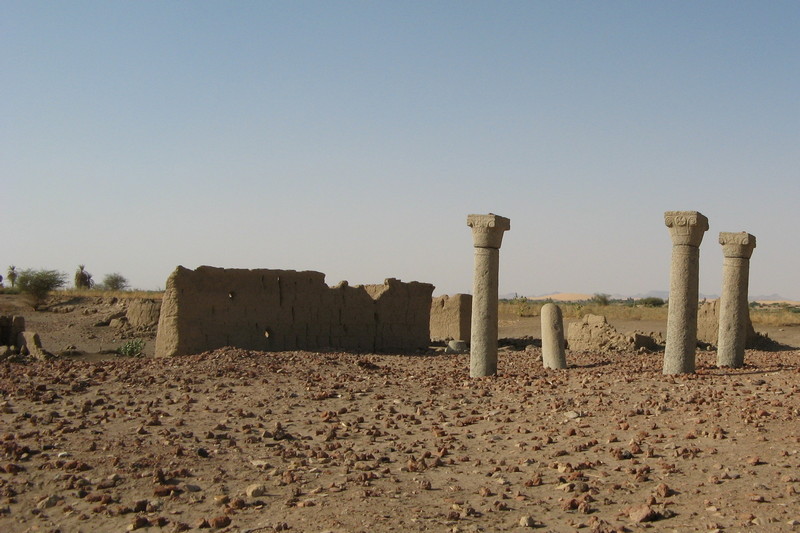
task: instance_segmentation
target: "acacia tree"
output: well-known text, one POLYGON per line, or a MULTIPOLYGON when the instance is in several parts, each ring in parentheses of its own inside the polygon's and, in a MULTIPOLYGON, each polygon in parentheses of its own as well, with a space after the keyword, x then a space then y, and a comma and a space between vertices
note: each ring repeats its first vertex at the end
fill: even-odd
POLYGON ((129 288, 129 282, 124 276, 119 273, 113 273, 105 276, 103 280, 102 285, 103 289, 107 290, 116 291, 121 291, 125 290, 129 288))
POLYGON ((37 270, 27 269, 20 272, 17 278, 18 285, 21 292, 25 293, 30 297, 32 307, 36 310, 49 292, 64 286, 67 280, 67 275, 61 272, 54 270, 37 270))

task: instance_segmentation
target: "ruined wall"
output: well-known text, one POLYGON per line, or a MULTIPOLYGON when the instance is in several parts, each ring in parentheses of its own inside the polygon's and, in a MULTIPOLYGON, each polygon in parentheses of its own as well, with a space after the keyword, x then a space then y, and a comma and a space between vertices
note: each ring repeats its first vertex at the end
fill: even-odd
POLYGON ((427 348, 430 342, 430 305, 434 285, 417 282, 405 283, 393 278, 385 280, 383 285, 365 285, 364 288, 374 301, 375 315, 375 351, 402 350, 420 348, 427 348))
POLYGON ((0 346, 19 346, 19 334, 25 331, 25 319, 21 316, 8 316, 4 315, 0 317, 0 346))
MULTIPOLYGON (((720 311, 720 299, 709 301, 705 301, 700 304, 698 311, 698 328, 697 337, 698 341, 707 343, 716 346, 718 342, 719 321, 720 311)), ((749 316, 749 307, 746 326, 746 336, 745 347, 750 348, 755 347, 758 337, 755 331, 749 316)))
POLYGON ((323 273, 308 271, 226 269, 202 266, 195 270, 178 267, 169 277, 162 303, 156 343, 156 356, 186 355, 226 346, 269 351, 330 348, 364 351, 410 350, 427 347, 429 340, 430 303, 433 286, 425 283, 405 283, 389 278, 382 285, 350 286, 345 281, 334 287, 326 286, 323 273))
POLYGON ((149 329, 157 326, 159 321, 161 305, 161 301, 153 299, 135 299, 130 301, 126 310, 126 317, 130 326, 136 329, 149 329))
POLYGON ((598 351, 603 353, 630 350, 634 346, 631 337, 619 333, 616 329, 609 325, 605 316, 588 314, 584 316, 582 320, 569 323, 567 329, 567 341, 569 349, 573 351, 598 351))
POLYGON ((431 305, 430 334, 431 340, 437 341, 452 340, 460 340, 469 341, 471 334, 471 322, 472 296, 467 294, 457 294, 450 296, 446 295, 432 299, 431 305))
POLYGON ((602 315, 586 314, 581 320, 570 322, 567 329, 567 339, 568 348, 573 351, 581 351, 605 353, 612 353, 637 351, 642 352, 663 350, 664 337, 659 333, 652 332, 648 334, 636 331, 626 334, 621 333, 608 323, 606 317, 602 315))

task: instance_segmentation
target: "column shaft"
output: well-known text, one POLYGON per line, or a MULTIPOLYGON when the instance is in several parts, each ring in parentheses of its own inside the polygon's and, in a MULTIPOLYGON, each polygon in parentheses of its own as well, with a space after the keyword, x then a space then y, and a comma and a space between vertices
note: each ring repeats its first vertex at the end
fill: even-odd
POLYGON ((707 218, 697 211, 669 211, 664 213, 665 223, 669 230, 673 246, 672 251, 670 274, 670 289, 666 346, 663 364, 663 374, 691 373, 695 372, 695 356, 697 340, 697 318, 699 291, 699 248, 705 231, 709 229, 707 218))
POLYGON ((478 377, 493 375, 497 373, 498 317, 498 299, 499 249, 475 247, 474 252, 474 267, 470 355, 470 377, 478 377))
POLYGON ((737 368, 743 366, 746 338, 746 323, 749 316, 748 295, 749 259, 741 258, 725 257, 723 264, 723 279, 722 294, 720 300, 720 318, 718 340, 717 365, 737 368))
POLYGON ((467 216, 467 225, 472 228, 474 252, 474 266, 470 353, 470 377, 490 376, 497 374, 498 305, 499 253, 504 232, 510 230, 510 220, 491 213, 487 215, 472 214, 467 216))
POLYGON ((699 248, 691 245, 673 245, 670 275, 670 288, 666 345, 663 370, 663 374, 693 373, 695 369, 695 355, 697 340, 697 317, 699 293, 699 248))
POLYGON ((745 348, 747 337, 747 327, 749 323, 748 293, 749 275, 749 262, 756 244, 756 237, 746 232, 733 233, 729 232, 720 232, 719 241, 723 249, 723 269, 722 292, 720 299, 720 315, 719 319, 717 365, 721 367, 740 367, 744 365, 745 348))

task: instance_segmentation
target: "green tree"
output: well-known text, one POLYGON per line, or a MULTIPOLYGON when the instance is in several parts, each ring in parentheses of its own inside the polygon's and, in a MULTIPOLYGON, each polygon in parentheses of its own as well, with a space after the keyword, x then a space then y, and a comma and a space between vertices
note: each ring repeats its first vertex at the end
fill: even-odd
POLYGON ((78 289, 90 289, 94 286, 94 282, 92 278, 92 274, 85 270, 85 266, 80 264, 78 269, 75 273, 74 280, 75 287, 78 289))
POLYGON ((113 273, 105 276, 101 285, 103 289, 113 291, 121 291, 129 289, 129 282, 124 276, 119 273, 113 273))
POLYGON ((16 279, 19 290, 28 295, 31 300, 31 304, 36 311, 49 292, 64 286, 67 281, 67 274, 54 270, 39 270, 27 269, 20 272, 16 279))
POLYGON ((610 304, 610 295, 602 293, 595 293, 590 300, 590 303, 602 306, 606 306, 610 304))

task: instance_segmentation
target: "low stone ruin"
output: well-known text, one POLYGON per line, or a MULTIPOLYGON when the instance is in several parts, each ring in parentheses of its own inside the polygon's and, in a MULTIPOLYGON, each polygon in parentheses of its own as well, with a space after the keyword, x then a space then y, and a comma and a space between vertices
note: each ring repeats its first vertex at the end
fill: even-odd
POLYGON ((123 330, 129 330, 141 333, 144 332, 152 332, 156 330, 158 325, 161 307, 161 301, 156 299, 132 299, 125 302, 115 311, 107 315, 98 325, 106 325, 112 328, 123 330))
POLYGON ((470 325, 471 319, 472 296, 467 294, 455 294, 437 297, 432 299, 430 318, 430 339, 435 342, 452 340, 461 341, 469 341, 471 333, 470 325))
POLYGON ((10 316, 4 315, 0 317, 0 346, 17 346, 19 334, 25 331, 25 319, 21 316, 10 316))
POLYGON ((395 279, 387 279, 383 284, 350 286, 346 281, 332 287, 325 285, 323 272, 259 269, 227 269, 204 266, 193 270, 178 266, 168 279, 161 307, 155 352, 157 357, 185 355, 230 346, 247 349, 271 351, 331 349, 367 351, 410 351, 427 348, 430 337, 431 284, 416 282, 405 283, 395 279))
POLYGON ((624 334, 620 333, 608 323, 605 316, 588 314, 579 321, 571 322, 567 329, 567 343, 570 350, 575 351, 591 351, 605 353, 640 351, 657 351, 663 348, 663 337, 657 333, 646 334, 637 332, 630 334, 624 334))
POLYGON ((159 320, 161 307, 161 300, 153 299, 135 299, 130 302, 126 311, 126 318, 131 327, 138 330, 149 330, 157 328, 159 320))
POLYGON ((39 335, 32 331, 25 331, 25 319, 21 316, 8 316, 4 315, 0 317, 0 361, 7 360, 19 360, 29 356, 34 359, 44 360, 52 357, 53 355, 43 349, 39 335))

